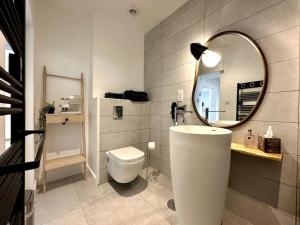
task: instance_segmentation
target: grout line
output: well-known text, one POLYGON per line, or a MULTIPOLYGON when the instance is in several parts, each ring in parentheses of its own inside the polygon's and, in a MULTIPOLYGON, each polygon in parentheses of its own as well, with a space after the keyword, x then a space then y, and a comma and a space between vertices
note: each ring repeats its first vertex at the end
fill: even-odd
POLYGON ((261 122, 272 123, 277 123, 292 124, 298 124, 298 121, 294 122, 288 121, 280 121, 268 120, 264 120, 251 119, 247 121, 251 121, 261 122))
MULTIPOLYGON (((297 152, 296 163, 297 161, 296 170, 296 210, 295 223, 296 225, 299 220, 299 201, 299 195, 298 191, 299 179, 299 156, 298 158, 299 152, 299 128, 300 128, 299 124, 300 112, 299 113, 300 106, 300 102, 299 93, 298 95, 298 120, 297 137, 297 152)), ((300 37, 300 26, 298 26, 298 31, 300 37)), ((300 64, 299 66, 298 75, 300 75, 300 64)), ((298 52, 300 53, 300 45, 299 48, 298 52)), ((299 85, 300 87, 300 82, 299 85)))
POLYGON ((160 59, 160 56, 156 56, 158 57, 155 57, 149 60, 150 61, 145 61, 144 64, 144 66, 149 64, 155 61, 160 59))
POLYGON ((297 58, 292 58, 284 60, 275 61, 273 62, 269 62, 268 65, 271 65, 279 63, 291 61, 296 60, 298 59, 299 61, 299 57, 295 57, 297 58))
POLYGON ((278 93, 288 93, 295 92, 299 92, 300 90, 299 89, 297 90, 288 90, 284 91, 286 90, 276 91, 267 91, 266 93, 274 94, 275 92, 275 94, 278 93))
POLYGON ((231 4, 233 2, 237 0, 233 0, 229 2, 224 4, 219 7, 217 7, 217 8, 213 10, 209 13, 206 15, 204 16, 207 17, 212 14, 219 10, 227 5, 231 4))
POLYGON ((281 33, 287 31, 291 29, 293 29, 297 27, 298 27, 298 25, 294 25, 289 27, 288 27, 276 32, 271 33, 255 39, 256 41, 260 41, 262 39, 269 38, 267 37, 274 36, 276 34, 281 33))

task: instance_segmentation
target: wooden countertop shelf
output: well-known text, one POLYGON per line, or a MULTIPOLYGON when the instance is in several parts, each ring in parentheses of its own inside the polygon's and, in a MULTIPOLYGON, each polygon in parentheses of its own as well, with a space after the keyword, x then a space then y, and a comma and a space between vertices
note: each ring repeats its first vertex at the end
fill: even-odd
POLYGON ((232 143, 231 146, 232 151, 239 152, 239 153, 248 155, 262 158, 269 159, 269 160, 282 161, 282 154, 268 153, 266 153, 259 149, 255 148, 248 148, 246 147, 242 144, 232 143))
POLYGON ((49 124, 67 123, 80 123, 84 122, 84 114, 62 113, 60 114, 46 114, 46 123, 49 124))
POLYGON ((47 171, 60 168, 63 167, 77 164, 85 162, 86 160, 85 156, 81 154, 77 154, 79 155, 74 155, 72 156, 55 159, 49 160, 46 161, 45 170, 47 171))

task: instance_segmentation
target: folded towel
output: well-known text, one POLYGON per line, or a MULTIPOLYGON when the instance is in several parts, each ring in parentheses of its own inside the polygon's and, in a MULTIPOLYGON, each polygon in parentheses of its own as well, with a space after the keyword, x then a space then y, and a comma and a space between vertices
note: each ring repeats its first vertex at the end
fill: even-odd
POLYGON ((107 98, 122 99, 124 98, 123 94, 118 93, 114 93, 108 92, 109 93, 105 93, 104 97, 107 98))
POLYGON ((132 101, 136 101, 141 102, 150 100, 148 98, 148 94, 145 92, 138 92, 130 90, 128 90, 124 92, 124 99, 128 99, 132 101))

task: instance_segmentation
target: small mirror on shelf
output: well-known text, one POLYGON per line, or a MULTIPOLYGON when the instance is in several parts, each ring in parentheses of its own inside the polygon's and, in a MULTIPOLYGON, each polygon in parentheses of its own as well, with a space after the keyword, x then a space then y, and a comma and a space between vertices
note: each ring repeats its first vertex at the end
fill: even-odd
POLYGON ((256 43, 248 36, 239 32, 229 31, 215 35, 203 46, 200 44, 195 43, 191 45, 191 49, 192 53, 198 61, 196 67, 195 79, 192 100, 194 108, 199 118, 205 123, 212 126, 221 127, 235 127, 247 121, 255 112, 258 108, 265 94, 268 79, 267 66, 266 61, 262 51, 256 43))
POLYGON ((72 95, 70 96, 65 98, 61 98, 62 102, 62 104, 60 104, 62 114, 63 113, 81 113, 81 109, 82 99, 80 95, 72 95))

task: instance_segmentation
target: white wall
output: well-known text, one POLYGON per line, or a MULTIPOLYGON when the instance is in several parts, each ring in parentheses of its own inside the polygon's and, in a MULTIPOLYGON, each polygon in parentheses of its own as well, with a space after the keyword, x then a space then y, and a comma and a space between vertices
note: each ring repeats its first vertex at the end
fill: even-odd
POLYGON ((139 90, 139 91, 144 89, 143 73, 144 67, 144 34, 136 31, 127 24, 109 17, 109 16, 102 13, 96 13, 94 17, 93 32, 93 36, 94 64, 93 68, 94 80, 93 84, 94 96, 103 97, 105 92, 123 92, 127 89, 139 90))
MULTIPOLYGON (((26 100, 26 106, 25 113, 26 111, 25 128, 28 130, 34 130, 34 31, 33 10, 33 6, 31 1, 27 0, 26 3, 26 38, 25 42, 26 48, 26 64, 25 68, 26 86, 25 92, 26 100)), ((34 160, 35 153, 34 136, 30 135, 25 138, 25 158, 26 162, 34 160)), ((34 172, 33 170, 29 171, 26 171, 25 176, 25 189, 35 189, 35 185, 34 172)))
MULTIPOLYGON (((35 119, 37 124, 39 112, 42 102, 42 70, 44 65, 47 65, 47 73, 67 75, 75 77, 80 77, 80 73, 83 71, 85 83, 85 89, 88 88, 90 72, 90 35, 91 21, 89 16, 79 16, 68 11, 64 10, 52 5, 47 1, 41 1, 35 0, 36 9, 35 38, 35 100, 35 119)), ((61 155, 73 154, 78 151, 78 143, 73 141, 80 135, 80 125, 54 126, 48 127, 47 143, 45 147, 49 153, 59 151, 60 155, 50 153, 50 157, 58 157, 61 155)), ((50 91, 47 93, 49 94, 48 101, 55 99, 58 105, 57 98, 72 94, 79 91, 79 85, 56 79, 51 81, 47 87, 50 91)), ((80 172, 81 167, 77 167, 54 171, 49 174, 49 180, 56 179, 76 173, 80 172)), ((86 106, 88 99, 86 89, 85 91, 85 97, 86 106)), ((85 107, 86 111, 89 107, 85 107)))

